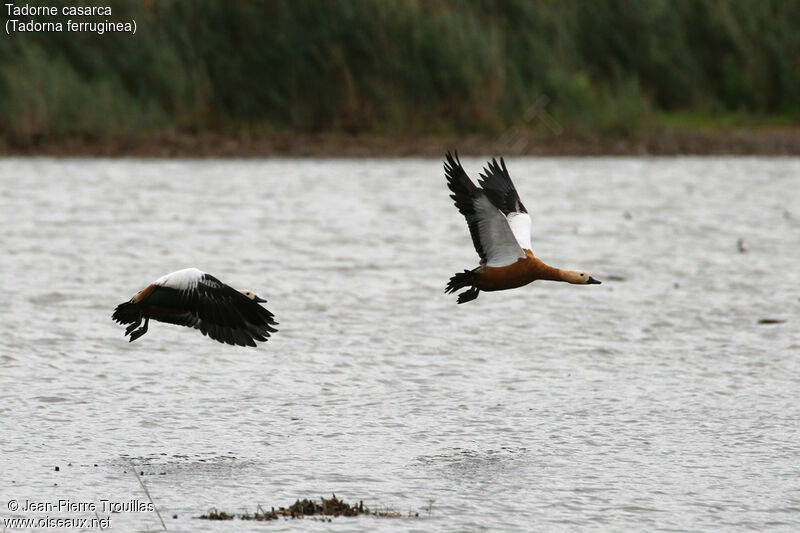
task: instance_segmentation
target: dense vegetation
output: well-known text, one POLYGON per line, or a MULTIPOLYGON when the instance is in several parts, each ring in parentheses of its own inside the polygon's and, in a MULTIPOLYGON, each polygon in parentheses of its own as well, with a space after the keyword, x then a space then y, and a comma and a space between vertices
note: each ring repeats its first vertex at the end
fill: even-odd
MULTIPOLYGON (((80 20, 137 20, 137 34, 47 33, 11 34, 0 39, 0 135, 11 143, 78 135, 87 138, 210 131, 225 134, 287 132, 375 133, 398 136, 497 132, 512 125, 544 129, 548 123, 532 119, 543 108, 568 132, 628 135, 656 123, 684 123, 694 126, 710 122, 787 123, 800 119, 800 2, 793 0, 650 0, 646 1, 420 0, 179 0, 112 1, 113 15, 80 20)), ((53 0, 48 5, 91 5, 53 0)))

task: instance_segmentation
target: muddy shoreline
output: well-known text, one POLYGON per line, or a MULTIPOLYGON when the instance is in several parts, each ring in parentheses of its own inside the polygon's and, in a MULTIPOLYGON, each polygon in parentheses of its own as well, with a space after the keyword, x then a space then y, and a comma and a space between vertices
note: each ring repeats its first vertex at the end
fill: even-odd
POLYGON ((569 134, 547 135, 510 131, 498 136, 473 135, 455 136, 394 137, 377 135, 349 135, 338 133, 300 134, 281 134, 238 136, 215 133, 173 134, 144 137, 91 138, 87 137, 43 138, 23 142, 0 141, 0 156, 113 157, 199 158, 212 157, 330 157, 334 158, 387 157, 439 157, 447 150, 456 149, 463 155, 484 155, 491 154, 547 156, 741 155, 800 155, 800 126, 765 129, 746 129, 702 131, 690 130, 649 132, 632 137, 619 137, 569 134))

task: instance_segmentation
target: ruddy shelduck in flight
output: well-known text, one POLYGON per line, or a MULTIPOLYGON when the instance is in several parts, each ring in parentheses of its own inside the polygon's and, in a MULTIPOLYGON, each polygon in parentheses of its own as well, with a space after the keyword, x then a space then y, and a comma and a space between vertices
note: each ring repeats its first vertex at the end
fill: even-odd
POLYGON ((453 192, 451 196, 457 208, 466 218, 475 249, 480 257, 480 266, 454 275, 446 286, 445 292, 449 294, 466 287, 470 288, 458 296, 459 304, 477 299, 480 291, 496 291, 520 287, 537 280, 561 281, 581 285, 602 283, 583 271, 564 270, 549 266, 534 256, 531 250, 531 219, 512 182, 502 156, 499 163, 494 158, 484 169, 478 187, 469 178, 461 165, 457 155, 452 156, 448 151, 444 168, 449 189, 453 192))
POLYGON ((244 346, 257 346, 256 341, 264 342, 276 331, 273 313, 258 304, 267 302, 248 290, 237 290, 223 283, 213 276, 195 268, 189 268, 165 275, 146 287, 129 300, 117 306, 112 316, 115 321, 122 324, 129 324, 124 335, 130 335, 129 343, 147 333, 149 319, 198 329, 205 335, 222 343, 244 346), (143 319, 145 324, 139 328, 143 319))

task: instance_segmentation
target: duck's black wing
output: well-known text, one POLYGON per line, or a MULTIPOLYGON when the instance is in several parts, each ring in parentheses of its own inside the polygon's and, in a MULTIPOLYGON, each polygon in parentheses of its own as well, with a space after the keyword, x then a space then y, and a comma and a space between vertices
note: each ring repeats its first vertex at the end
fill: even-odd
POLYGON ((494 157, 483 170, 478 181, 480 185, 491 202, 507 216, 513 212, 526 213, 528 212, 522 203, 511 179, 503 159, 501 156, 499 164, 494 157))
POLYGON ((254 300, 248 297, 209 274, 205 274, 198 283, 195 289, 186 291, 183 295, 183 301, 189 311, 200 320, 192 326, 213 339, 230 344, 256 346, 255 341, 266 341, 276 329, 274 315, 254 300))
POLYGON ((153 320, 199 329, 202 333, 219 342, 233 345, 248 346, 256 346, 256 341, 266 341, 275 330, 274 315, 255 301, 220 281, 212 275, 204 273, 197 281, 184 289, 156 285, 137 303, 153 320))
POLYGON ((479 182, 484 192, 494 206, 504 214, 511 229, 518 243, 523 250, 531 250, 531 218, 521 201, 509 174, 502 156, 499 163, 493 158, 482 171, 479 182))
POLYGON ((444 167, 448 186, 452 193, 451 197, 459 211, 466 218, 474 246, 481 259, 481 264, 491 267, 508 265, 526 256, 517 242, 505 216, 494 206, 483 190, 477 187, 469 178, 458 160, 457 154, 453 157, 448 151, 444 167))

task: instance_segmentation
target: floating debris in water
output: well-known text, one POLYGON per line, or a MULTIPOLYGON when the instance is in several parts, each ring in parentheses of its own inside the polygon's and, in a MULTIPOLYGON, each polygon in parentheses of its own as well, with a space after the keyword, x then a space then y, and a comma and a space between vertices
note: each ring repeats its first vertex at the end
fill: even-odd
POLYGON ((747 250, 744 246, 744 242, 742 238, 737 239, 737 251, 740 253, 747 253, 747 250))
POLYGON ((208 514, 199 516, 200 519, 211 520, 232 520, 235 516, 224 512, 219 512, 214 508, 209 510, 208 514))
POLYGON ((779 324, 784 323, 787 321, 783 319, 764 318, 762 319, 758 320, 758 324, 779 324))
POLYGON ((243 520, 268 521, 282 518, 303 518, 309 516, 318 516, 329 521, 329 517, 368 515, 382 517, 401 517, 401 513, 389 508, 373 511, 363 505, 363 501, 359 501, 359 505, 351 505, 339 499, 333 494, 330 499, 320 498, 319 502, 306 499, 298 500, 287 508, 281 507, 276 510, 273 506, 270 511, 265 511, 259 504, 254 514, 247 513, 236 515, 230 514, 213 508, 206 514, 197 518, 208 520, 232 520, 236 518, 243 520))

